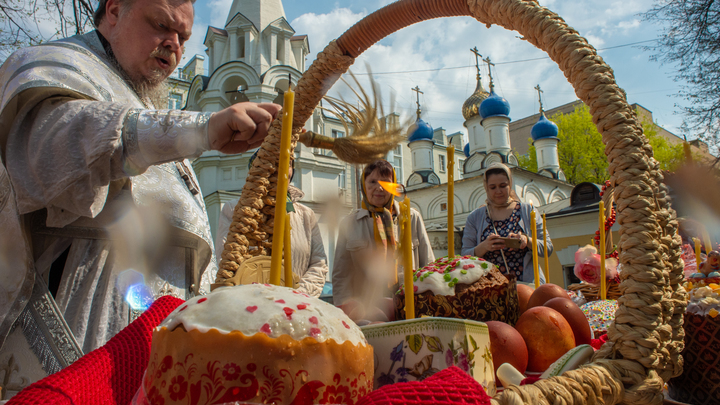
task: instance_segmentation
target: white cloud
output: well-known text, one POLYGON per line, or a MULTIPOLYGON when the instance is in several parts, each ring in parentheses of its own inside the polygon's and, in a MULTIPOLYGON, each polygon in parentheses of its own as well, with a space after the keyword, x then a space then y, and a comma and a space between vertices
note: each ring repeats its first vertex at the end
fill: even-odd
POLYGON ((220 28, 224 28, 233 0, 209 0, 206 5, 210 10, 210 25, 220 28))
POLYGON ((638 19, 634 19, 630 21, 620 21, 617 25, 617 27, 621 29, 628 30, 640 27, 641 23, 638 19))
POLYGON ((184 66, 194 55, 199 54, 205 57, 207 56, 205 52, 206 47, 203 42, 208 28, 206 24, 196 19, 193 25, 192 31, 192 35, 189 40, 185 44, 185 52, 178 67, 184 66))
POLYGON ((353 13, 349 8, 337 8, 325 14, 306 13, 296 18, 290 23, 298 35, 308 35, 311 49, 311 57, 309 61, 314 60, 316 54, 323 50, 326 45, 332 40, 337 38, 346 30, 366 15, 362 13, 353 13))

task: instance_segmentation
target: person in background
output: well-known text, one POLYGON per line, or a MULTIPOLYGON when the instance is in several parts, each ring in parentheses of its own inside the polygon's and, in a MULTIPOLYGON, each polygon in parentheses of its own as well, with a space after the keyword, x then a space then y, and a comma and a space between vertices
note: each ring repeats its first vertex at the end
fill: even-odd
MULTIPOLYGON (((398 224, 399 204, 394 201, 394 196, 381 187, 379 181, 396 183, 395 171, 391 164, 384 160, 378 160, 364 167, 361 183, 362 191, 362 206, 349 214, 341 221, 336 248, 332 277, 334 305, 341 306, 352 300, 359 300, 362 306, 382 306, 376 299, 392 297, 397 290, 398 282, 402 282, 402 264, 396 252, 399 238, 398 224)), ((435 260, 422 218, 416 210, 411 207, 410 211, 413 246, 413 265, 415 269, 424 267, 435 260)))
MULTIPOLYGON (((512 189, 512 175, 508 167, 501 163, 492 163, 486 170, 483 177, 487 197, 486 204, 475 210, 468 216, 463 234, 462 255, 473 255, 494 263, 502 273, 515 276, 519 282, 534 283, 534 276, 531 246, 530 214, 532 205, 521 202, 512 189), (520 249, 508 248, 502 238, 511 238, 520 240, 520 249)), ((551 255, 553 247, 549 235, 547 235, 547 245, 543 239, 542 222, 537 220, 537 248, 539 257, 543 257, 545 248, 551 255)), ((544 275, 541 268, 540 275, 540 284, 545 283, 544 275)))
MULTIPOLYGON (((323 290, 328 271, 327 261, 323 242, 315 214, 310 208, 298 202, 305 195, 301 190, 289 183, 287 201, 287 205, 291 226, 292 271, 300 277, 298 290, 314 297, 319 297, 323 290)), ((235 208, 239 200, 237 198, 227 202, 222 205, 215 242, 215 252, 218 265, 222 259, 222 255, 235 208)), ((289 173, 291 182, 294 174, 294 161, 292 161, 289 173)), ((258 152, 251 157, 248 167, 250 167, 258 152)))

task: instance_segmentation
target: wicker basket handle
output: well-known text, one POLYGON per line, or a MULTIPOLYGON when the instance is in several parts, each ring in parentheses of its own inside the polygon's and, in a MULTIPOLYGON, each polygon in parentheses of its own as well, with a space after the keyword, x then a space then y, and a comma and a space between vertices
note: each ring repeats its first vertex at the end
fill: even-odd
MULTIPOLYGON (((612 70, 582 36, 564 22, 558 15, 530 0, 399 0, 368 16, 327 46, 298 82, 295 106, 293 149, 300 130, 327 91, 363 51, 384 37, 408 25, 432 18, 463 15, 472 16, 485 25, 495 24, 519 32, 523 39, 544 50, 558 65, 574 88, 579 98, 589 106, 595 124, 603 136, 621 229, 618 244, 623 271, 620 288, 623 293, 615 319, 608 332, 610 340, 596 355, 594 363, 581 369, 531 385, 506 389, 494 402, 503 404, 528 403, 630 403, 661 403, 663 382, 681 372, 683 341, 682 321, 686 303, 685 293, 680 284, 683 276, 680 244, 674 212, 670 207, 661 172, 634 112, 627 102, 624 91, 617 86, 612 70)), ((280 122, 276 119, 251 168, 231 225, 217 281, 221 284, 234 275, 243 259, 267 254, 272 236, 272 215, 279 145, 280 122)))

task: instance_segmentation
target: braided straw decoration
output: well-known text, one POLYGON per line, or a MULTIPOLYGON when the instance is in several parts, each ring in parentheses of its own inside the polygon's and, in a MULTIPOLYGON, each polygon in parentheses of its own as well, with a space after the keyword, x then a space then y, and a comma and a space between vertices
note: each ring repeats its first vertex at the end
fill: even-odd
MULTIPOLYGON (((250 169, 238 203, 234 210, 233 216, 226 242, 221 257, 220 267, 216 277, 216 284, 233 285, 229 279, 233 277, 243 261, 258 255, 269 255, 272 245, 273 224, 279 155, 282 112, 272 125, 250 169)), ((353 63, 354 59, 345 55, 335 43, 331 42, 319 55, 297 84, 294 108, 291 150, 291 158, 296 145, 300 131, 325 93, 353 63)))
MULTIPOLYGON (((297 86, 295 133, 330 86, 364 50, 396 30, 420 21, 445 16, 470 15, 487 25, 496 24, 518 32, 528 41, 546 52, 560 67, 580 98, 589 106, 595 124, 603 136, 620 224, 619 259, 623 266, 620 299, 615 321, 608 330, 609 341, 595 354, 593 363, 563 375, 521 387, 510 387, 493 400, 493 404, 616 404, 661 404, 663 382, 682 371, 683 328, 682 321, 687 297, 680 285, 683 273, 675 213, 670 207, 661 172, 633 111, 627 102, 624 91, 617 86, 612 72, 592 46, 556 14, 530 0, 400 0, 370 15, 351 28, 321 53, 300 82, 313 81, 307 87, 297 86)), ((276 121, 251 171, 235 216, 223 257, 218 283, 234 272, 241 261, 253 254, 266 253, 273 215, 265 209, 274 202, 271 191, 277 158, 279 125, 276 121)))

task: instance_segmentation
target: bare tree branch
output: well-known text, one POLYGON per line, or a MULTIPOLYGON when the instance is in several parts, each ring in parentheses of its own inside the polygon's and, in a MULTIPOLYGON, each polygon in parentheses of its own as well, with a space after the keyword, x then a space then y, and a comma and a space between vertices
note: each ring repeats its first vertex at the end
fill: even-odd
POLYGON ((97 4, 97 0, 0 0, 0 62, 16 50, 22 47, 38 44, 70 35, 84 33, 93 29, 92 18, 93 11, 97 4), (69 14, 72 6, 72 16, 69 14))
POLYGON ((660 23, 665 27, 655 46, 647 47, 655 52, 653 59, 676 65, 678 69, 674 79, 686 83, 679 96, 690 102, 690 107, 681 107, 685 115, 686 128, 696 131, 702 139, 711 144, 716 145, 720 144, 720 2, 713 0, 656 0, 654 7, 643 15, 645 20, 660 23))

